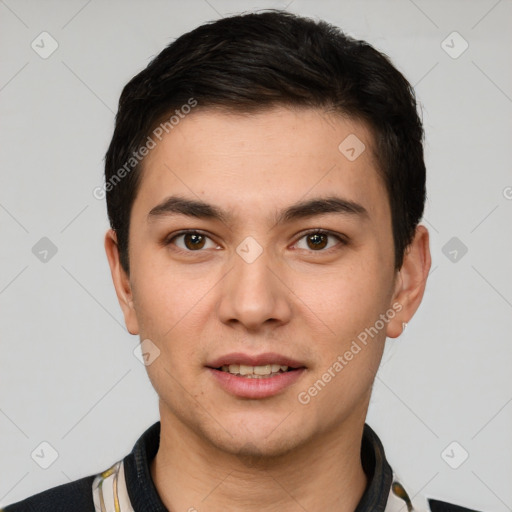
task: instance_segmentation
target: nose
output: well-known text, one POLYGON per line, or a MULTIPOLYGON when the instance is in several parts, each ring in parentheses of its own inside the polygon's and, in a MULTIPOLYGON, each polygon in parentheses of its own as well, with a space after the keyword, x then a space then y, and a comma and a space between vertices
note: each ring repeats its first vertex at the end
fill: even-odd
POLYGON ((269 258, 266 250, 255 261, 249 262, 238 255, 234 255, 234 265, 223 281, 218 311, 221 321, 227 324, 243 326, 247 331, 258 331, 285 324, 290 321, 292 310, 290 301, 292 294, 285 284, 276 267, 269 258))

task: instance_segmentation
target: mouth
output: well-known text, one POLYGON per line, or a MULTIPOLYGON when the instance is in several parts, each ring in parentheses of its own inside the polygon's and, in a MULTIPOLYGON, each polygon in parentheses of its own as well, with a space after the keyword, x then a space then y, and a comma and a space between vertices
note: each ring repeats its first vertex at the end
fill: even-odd
POLYGON ((268 398, 282 393, 287 389, 297 383, 305 373, 307 368, 304 364, 291 358, 275 353, 266 353, 255 356, 241 353, 233 353, 218 358, 210 362, 206 367, 217 384, 229 394, 238 398, 249 399, 261 399, 268 398))
POLYGON ((284 373, 287 373, 307 368, 302 363, 283 355, 272 353, 265 353, 258 355, 251 355, 240 353, 232 353, 218 358, 206 365, 210 369, 231 374, 235 376, 256 379, 272 378, 284 373))
POLYGON ((283 373, 286 373, 300 369, 300 367, 296 368, 278 364, 272 364, 253 366, 238 364, 232 364, 228 365, 224 365, 212 369, 219 371, 226 372, 232 375, 248 378, 258 379, 271 378, 283 373))

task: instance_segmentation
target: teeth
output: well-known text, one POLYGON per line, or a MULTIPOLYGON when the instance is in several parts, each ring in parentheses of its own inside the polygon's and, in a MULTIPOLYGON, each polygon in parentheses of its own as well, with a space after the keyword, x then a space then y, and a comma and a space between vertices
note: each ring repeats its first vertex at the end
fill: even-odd
POLYGON ((266 365, 262 366, 257 366, 253 368, 252 372, 253 374, 262 376, 264 375, 268 375, 273 372, 272 371, 272 365, 266 365))
POLYGON ((263 365, 259 366, 253 366, 232 364, 230 365, 225 365, 221 367, 221 371, 232 373, 230 374, 246 376, 250 378, 254 378, 276 374, 280 372, 284 372, 288 370, 288 366, 284 365, 272 364, 263 365))
POLYGON ((253 367, 244 365, 240 365, 239 370, 240 375, 245 375, 252 374, 254 373, 253 369, 254 369, 253 367))

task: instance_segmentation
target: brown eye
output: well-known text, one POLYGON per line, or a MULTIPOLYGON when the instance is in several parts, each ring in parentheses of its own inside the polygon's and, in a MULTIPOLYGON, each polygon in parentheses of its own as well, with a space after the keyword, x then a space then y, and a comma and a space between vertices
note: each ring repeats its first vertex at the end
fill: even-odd
POLYGON ((219 247, 207 236, 199 232, 193 231, 189 231, 187 232, 183 232, 173 237, 166 243, 169 245, 174 245, 183 252, 202 252, 202 249, 217 248, 219 247))
POLYGON ((189 233, 184 235, 184 243, 187 248, 191 250, 199 249, 203 248, 205 244, 205 240, 206 240, 204 236, 199 234, 193 234, 189 233))
POLYGON ((310 252, 326 252, 338 245, 342 246, 346 244, 345 240, 342 237, 327 231, 319 230, 307 233, 302 236, 296 244, 296 247, 300 249, 304 249, 310 252))
POLYGON ((306 236, 308 247, 314 250, 318 249, 322 249, 326 246, 328 241, 328 237, 326 234, 318 233, 314 233, 306 236))

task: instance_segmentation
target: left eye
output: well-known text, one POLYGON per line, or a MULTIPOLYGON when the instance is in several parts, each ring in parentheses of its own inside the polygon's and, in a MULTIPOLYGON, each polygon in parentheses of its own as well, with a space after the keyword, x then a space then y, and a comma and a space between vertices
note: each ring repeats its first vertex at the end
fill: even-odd
POLYGON ((303 236, 296 245, 298 248, 307 250, 310 249, 317 252, 327 248, 328 249, 334 246, 343 241, 340 237, 325 231, 314 231, 316 232, 311 232, 304 235, 303 236), (336 242, 329 245, 329 237, 336 242), (301 241, 305 241, 305 246, 300 247, 301 241))

